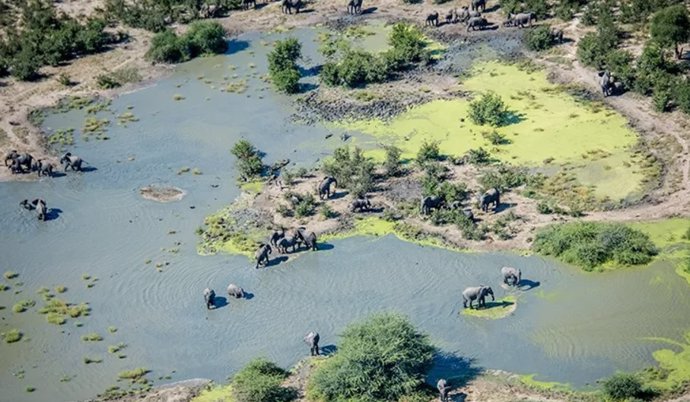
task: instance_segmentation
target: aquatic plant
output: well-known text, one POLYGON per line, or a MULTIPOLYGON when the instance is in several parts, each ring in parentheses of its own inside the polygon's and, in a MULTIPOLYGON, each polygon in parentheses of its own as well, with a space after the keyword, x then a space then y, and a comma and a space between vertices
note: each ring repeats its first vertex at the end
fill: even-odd
POLYGON ((108 347, 108 352, 111 354, 115 354, 124 349, 128 346, 127 345, 123 343, 119 343, 116 345, 112 345, 108 347))
POLYGON ((118 124, 122 125, 126 125, 127 123, 136 122, 139 120, 132 112, 128 111, 127 111, 117 116, 118 124))
POLYGON ((23 334, 20 330, 16 329, 10 329, 10 330, 0 333, 0 335, 6 343, 13 343, 17 342, 22 339, 23 335, 23 334))
POLYGON ((106 119, 99 119, 95 117, 88 117, 85 121, 82 129, 82 133, 86 135, 91 134, 103 134, 106 128, 110 124, 110 120, 106 119))
POLYGON ((118 378, 123 379, 129 380, 133 383, 137 382, 140 380, 150 372, 150 370, 143 368, 138 368, 130 370, 123 371, 118 374, 118 378))
POLYGON ((85 342, 95 342, 102 341, 103 337, 99 334, 94 332, 81 336, 81 340, 85 342))
POLYGON ((85 364, 95 364, 102 363, 103 359, 98 357, 91 357, 87 356, 83 358, 84 365, 85 364))
POLYGON ((184 100, 186 98, 182 95, 180 94, 177 94, 173 95, 173 100, 178 101, 184 100))
POLYGON ((58 293, 65 293, 67 291, 67 287, 63 285, 59 285, 55 287, 55 292, 58 293))
POLYGON ((27 387, 26 390, 27 393, 31 393, 35 391, 37 389, 34 387, 27 387))
POLYGON ((47 314, 46 315, 46 319, 49 323, 57 325, 63 325, 66 321, 66 319, 64 315, 57 313, 52 312, 47 314))
POLYGON ((509 113, 505 104, 498 94, 491 92, 486 92, 481 97, 470 102, 469 107, 469 117, 476 125, 490 125, 495 127, 499 127, 507 124, 508 122, 509 113))
POLYGON ((49 144, 54 145, 66 146, 74 144, 74 138, 73 136, 74 130, 72 127, 67 129, 57 129, 54 133, 47 137, 49 144))
POLYGON ((288 38, 284 40, 279 40, 275 42, 274 49, 268 54, 269 74, 271 81, 278 90, 290 94, 299 92, 299 80, 301 76, 296 61, 301 58, 301 44, 296 38, 288 38))
POLYGON ((21 313, 34 306, 35 306, 36 302, 33 300, 22 300, 16 303, 15 303, 12 309, 14 313, 21 313))
POLYGON ((10 286, 4 283, 0 283, 0 292, 2 292, 6 291, 10 289, 10 286))
POLYGON ((19 275, 18 273, 11 271, 6 271, 4 274, 4 278, 7 280, 9 280, 17 278, 19 275))
POLYGON ((109 326, 107 330, 108 330, 109 333, 116 333, 118 330, 118 328, 114 326, 109 326))
POLYGON ((234 375, 231 383, 232 391, 232 395, 237 402, 284 402, 291 401, 297 397, 297 390, 291 387, 286 387, 280 386, 288 375, 287 371, 279 367, 272 362, 261 358, 250 361, 244 368, 234 375))

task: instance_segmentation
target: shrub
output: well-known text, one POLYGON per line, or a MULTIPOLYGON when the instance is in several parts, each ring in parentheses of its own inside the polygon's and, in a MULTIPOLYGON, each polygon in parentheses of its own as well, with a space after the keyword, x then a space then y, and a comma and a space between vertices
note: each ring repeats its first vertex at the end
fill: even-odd
POLYGON ((385 148, 386 157, 384 162, 383 167, 388 177, 395 177, 401 173, 401 160, 402 150, 394 145, 386 145, 385 148))
POLYGON ((343 59, 338 66, 338 71, 337 76, 341 83, 349 87, 355 87, 362 86, 368 83, 372 83, 383 82, 387 77, 387 69, 381 58, 367 52, 359 50, 351 50, 346 53, 343 59))
POLYGON ((268 54, 269 70, 269 74, 271 80, 278 90, 290 94, 298 92, 300 75, 296 61, 301 58, 301 44, 296 38, 288 38, 288 39, 276 41, 274 49, 268 54))
POLYGON ((586 65, 601 68, 606 64, 606 60, 609 53, 616 49, 619 42, 619 33, 612 18, 612 13, 609 9, 608 11, 599 13, 597 20, 597 33, 587 33, 578 43, 577 55, 579 60, 586 65))
POLYGON ((606 395, 616 401, 621 401, 639 396, 642 392, 642 385, 639 379, 634 374, 618 373, 603 382, 603 388, 606 395))
POLYGON ((622 50, 615 50, 608 53, 606 57, 605 62, 608 68, 615 77, 617 81, 621 82, 625 88, 630 89, 634 87, 634 83, 636 76, 636 72, 634 68, 634 57, 630 52, 622 50))
POLYGON ((189 30, 186 34, 191 51, 193 56, 200 55, 210 55, 224 53, 227 49, 227 43, 225 39, 226 33, 223 27, 218 22, 204 21, 196 21, 191 24, 189 30))
POLYGON ((320 209, 320 213, 323 218, 327 219, 331 219, 337 217, 337 213, 327 204, 323 204, 320 209))
POLYGON ((299 218, 304 217, 310 216, 314 214, 316 206, 316 202, 311 192, 301 196, 299 201, 295 207, 295 216, 299 218))
POLYGON ((525 34, 526 46, 530 49, 536 51, 540 51, 545 50, 549 48, 553 45, 553 39, 551 33, 551 27, 547 25, 543 25, 531 30, 530 30, 525 34))
POLYGON ((111 89, 116 88, 121 86, 122 85, 111 76, 107 74, 101 74, 96 77, 96 82, 98 87, 102 89, 111 89))
POLYGON ((680 59, 683 51, 679 48, 679 44, 687 42, 690 38, 690 16, 685 5, 680 4, 674 6, 668 7, 656 12, 652 18, 650 29, 651 36, 653 40, 662 46, 668 48, 673 48, 676 58, 680 59))
POLYGON ((15 279, 19 277, 19 274, 15 272, 11 271, 6 271, 3 275, 6 280, 8 280, 15 279))
POLYGON ((314 373, 310 381, 310 390, 318 399, 329 400, 344 400, 353 399, 364 401, 398 400, 402 397, 418 390, 424 383, 424 379, 431 366, 434 349, 427 336, 418 332, 405 317, 388 313, 375 315, 361 322, 349 325, 342 334, 342 341, 335 356, 325 361, 314 373))
POLYGON ((249 181, 261 175, 264 166, 258 150, 247 140, 240 140, 232 148, 231 152, 238 160, 238 167, 240 174, 240 180, 245 181, 249 181))
POLYGON ((535 175, 531 175, 527 168, 502 164, 493 169, 485 171, 483 175, 479 177, 479 183, 483 189, 497 188, 500 192, 501 191, 529 184, 537 187, 539 184, 540 177, 535 175))
POLYGON ((427 49, 427 41, 422 32, 417 26, 404 23, 398 23, 394 25, 388 38, 388 42, 392 49, 388 51, 389 55, 395 62, 404 64, 409 63, 414 63, 428 61, 430 56, 427 49))
POLYGON ((506 107, 500 96, 492 92, 487 92, 478 99, 472 101, 469 106, 469 117, 475 124, 482 125, 486 124, 498 127, 506 124, 508 112, 506 107))
POLYGON ((348 189, 354 197, 363 197, 368 192, 372 190, 374 185, 374 162, 369 158, 364 156, 362 150, 356 147, 352 151, 347 147, 340 147, 335 150, 332 158, 324 162, 323 169, 325 173, 336 178, 338 185, 348 189))
POLYGON ((607 263, 613 263, 621 265, 635 265, 648 263, 657 252, 654 245, 646 234, 621 224, 611 223, 577 222, 550 226, 538 232, 533 245, 534 250, 542 254, 555 256, 568 263, 577 265, 588 271, 607 263))
POLYGON ((188 42, 186 41, 184 37, 180 37, 170 30, 166 30, 155 35, 152 40, 149 49, 146 54, 147 58, 155 62, 166 63, 180 63, 188 60, 192 57, 188 42))
POLYGON ((85 342, 98 342, 103 340, 103 337, 99 334, 94 332, 81 336, 81 340, 85 342))
POLYGON ((325 84, 329 86, 336 86, 341 84, 341 80, 339 74, 339 67, 337 63, 333 62, 326 62, 322 67, 320 74, 320 80, 325 84))
POLYGON ((490 153, 481 147, 477 149, 470 149, 467 154, 467 162, 471 164, 478 165, 485 165, 490 163, 491 161, 490 153))
POLYGON ((150 370, 143 368, 135 368, 137 369, 123 371, 118 374, 118 378, 125 380, 129 380, 133 383, 137 382, 140 380, 150 372, 150 370))
POLYGON ((441 158, 440 150, 438 141, 430 141, 424 140, 418 151, 417 155, 416 160, 418 164, 423 165, 427 162, 440 160, 441 158))
POLYGON ((279 402, 290 401, 296 398, 296 389, 281 386, 282 381, 287 377, 288 373, 284 370, 273 363, 264 359, 255 359, 246 366, 235 375, 232 380, 232 394, 237 402, 279 402))
POLYGON ((34 300, 22 300, 14 304, 12 309, 14 313, 21 313, 32 307, 36 304, 34 300))

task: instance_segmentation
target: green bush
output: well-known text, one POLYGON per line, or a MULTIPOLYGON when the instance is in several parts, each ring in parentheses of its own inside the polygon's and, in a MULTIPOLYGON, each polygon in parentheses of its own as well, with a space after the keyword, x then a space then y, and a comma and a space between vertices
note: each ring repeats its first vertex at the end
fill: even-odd
POLYGON ((476 165, 485 165, 491 163, 491 157, 489 152, 481 147, 477 149, 471 149, 466 153, 468 163, 476 165))
POLYGON ((249 181, 261 175, 264 167, 259 151, 247 140, 240 140, 235 144, 231 150, 231 152, 238 160, 238 167, 241 181, 249 181))
POLYGON ((636 76, 636 72, 634 68, 634 57, 630 52, 622 50, 613 50, 607 54, 605 61, 608 68, 617 80, 627 89, 632 89, 634 86, 636 76))
POLYGON ((149 49, 146 54, 147 58, 155 62, 166 63, 180 63, 192 59, 191 50, 188 43, 184 37, 180 37, 170 30, 166 30, 155 35, 152 40, 149 49))
POLYGON ((405 64, 410 63, 427 62, 431 58, 427 46, 427 42, 421 30, 415 25, 403 23, 398 23, 394 25, 388 38, 388 42, 391 47, 389 51, 391 57, 398 63, 405 64))
POLYGON ((419 390, 423 385, 426 374, 431 367, 434 348, 430 343, 427 336, 418 332, 405 317, 388 313, 375 315, 363 321, 349 325, 342 334, 342 341, 335 356, 325 361, 314 373, 310 380, 309 391, 317 399, 328 401, 354 400, 363 401, 396 401, 419 390))
POLYGON ((189 30, 185 35, 179 36, 171 30, 165 30, 155 35, 147 52, 146 57, 154 62, 169 63, 180 63, 191 59, 200 55, 205 55, 216 54, 225 52, 227 48, 227 44, 225 40, 225 31, 219 23, 215 22, 196 22, 191 25, 189 30))
POLYGON ((536 51, 540 51, 545 50, 553 46, 553 39, 551 33, 551 27, 547 25, 542 25, 528 31, 525 35, 526 46, 530 49, 536 51))
POLYGON ((497 127, 507 124, 508 111, 506 106, 500 97, 500 96, 492 92, 487 92, 478 99, 471 101, 469 107, 469 117, 475 124, 482 125, 486 124, 497 127))
POLYGON ((218 22, 204 21, 196 21, 190 25, 189 30, 186 34, 191 50, 192 56, 201 55, 210 55, 224 53, 227 49, 227 43, 225 39, 226 33, 224 28, 218 22))
POLYGON ((300 73, 296 61, 301 58, 301 44, 296 38, 288 38, 288 39, 276 41, 274 49, 268 54, 269 74, 271 80, 278 90, 290 94, 299 92, 299 85, 300 73))
POLYGON ((618 29, 613 20, 612 13, 609 9, 608 12, 600 12, 597 19, 597 33, 590 32, 583 37, 578 43, 577 55, 579 60, 586 65, 598 68, 603 68, 606 64, 609 53, 616 49, 620 40, 618 29))
POLYGON ((622 401, 639 396, 642 392, 642 382, 633 374, 620 373, 614 375, 605 381, 603 383, 603 388, 606 395, 615 401, 622 401))
POLYGON ((295 216, 299 218, 314 215, 316 207, 316 202, 311 192, 301 196, 299 201, 295 207, 295 216))
POLYGON ((288 375, 286 371, 269 361, 264 359, 254 359, 233 377, 232 382, 232 394, 237 402, 285 402, 290 401, 296 398, 297 394, 295 389, 287 387, 282 387, 281 384, 288 375))
POLYGON ((673 48, 676 58, 680 60, 681 54, 681 50, 679 44, 687 42, 690 38, 690 16, 685 5, 681 4, 665 8, 655 13, 651 21, 650 31, 652 39, 664 48, 673 48))
POLYGON ((324 162, 323 169, 325 173, 335 178, 338 182, 338 186, 346 188, 356 197, 363 197, 374 188, 374 170, 375 166, 374 162, 363 154, 362 150, 356 147, 352 151, 347 147, 340 147, 335 150, 332 158, 324 162))
POLYGON ((416 160, 418 164, 423 165, 427 162, 440 160, 441 158, 439 143, 438 141, 430 141, 424 140, 419 149, 417 153, 416 160))
POLYGON ((513 166, 505 164, 501 164, 494 168, 486 171, 479 177, 478 181, 482 188, 486 189, 495 188, 502 192, 506 190, 526 185, 530 185, 536 187, 540 186, 541 176, 531 174, 527 168, 523 167, 513 166))
POLYGON ((607 263, 612 263, 622 265, 636 265, 648 263, 657 252, 654 245, 646 234, 621 224, 611 223, 576 222, 550 226, 538 232, 533 245, 534 250, 542 254, 555 256, 568 263, 577 265, 588 271, 607 263))
POLYGON ((383 163, 383 167, 388 177, 393 177, 398 176, 401 172, 401 160, 402 150, 394 145, 389 145, 384 147, 386 155, 386 157, 383 163))
POLYGON ((17 329, 11 329, 7 331, 0 334, 0 335, 6 343, 13 343, 17 342, 22 339, 23 335, 23 333, 17 329))
POLYGON ((682 0, 630 0, 620 3, 621 21, 625 23, 644 23, 651 14, 660 9, 676 4, 682 3, 682 0))

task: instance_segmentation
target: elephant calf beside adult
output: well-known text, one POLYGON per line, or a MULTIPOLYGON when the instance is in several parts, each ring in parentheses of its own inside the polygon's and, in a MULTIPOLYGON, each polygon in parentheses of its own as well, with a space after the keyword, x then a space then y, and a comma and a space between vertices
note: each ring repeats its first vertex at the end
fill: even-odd
POLYGON ((52 164, 41 159, 37 159, 39 160, 36 160, 31 169, 37 171, 37 173, 39 177, 44 176, 52 177, 54 167, 52 164))
POLYGON ((229 296, 237 299, 246 297, 245 296, 245 294, 244 289, 232 283, 228 285, 227 290, 229 296))
POLYGON ((521 279, 521 270, 517 268, 511 267, 502 267, 501 272, 503 279, 503 283, 507 285, 519 286, 521 279))
POLYGON ((205 288, 203 292, 204 299, 207 309, 211 309, 215 307, 215 298, 216 296, 215 291, 209 288, 205 288))
POLYGON ((64 169, 66 172, 69 167, 74 171, 82 171, 82 166, 85 162, 79 156, 73 155, 69 152, 66 152, 60 160, 60 163, 64 165, 64 169))
POLYGON ((477 308, 485 307, 485 300, 486 296, 490 295, 493 301, 495 301, 494 294, 492 288, 482 285, 477 287, 469 287, 464 290, 462 294, 463 298, 463 307, 467 309, 467 303, 469 300, 469 308, 472 309, 473 307, 472 302, 477 299, 477 308))
POLYGON ((258 269, 261 265, 266 266, 269 262, 269 256, 273 250, 269 244, 261 244, 255 254, 256 264, 255 268, 258 269))

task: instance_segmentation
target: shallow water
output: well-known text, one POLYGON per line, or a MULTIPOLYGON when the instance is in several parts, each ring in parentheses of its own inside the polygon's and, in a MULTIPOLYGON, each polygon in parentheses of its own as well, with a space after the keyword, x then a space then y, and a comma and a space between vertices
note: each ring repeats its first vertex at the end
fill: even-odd
MULTIPOLYGON (((326 128, 290 124, 290 98, 273 95, 257 77, 248 77, 249 89, 241 95, 220 92, 225 74, 230 82, 254 73, 265 74, 265 42, 278 36, 251 34, 234 43, 229 55, 197 60, 180 66, 174 75, 143 90, 116 99, 110 108, 118 115, 130 104, 140 121, 124 127, 110 126, 108 141, 79 142, 72 149, 98 170, 30 183, 0 183, 0 223, 5 229, 0 243, 1 269, 18 271, 22 285, 0 293, 0 332, 19 327, 31 341, 0 345, 0 401, 71 400, 88 398, 115 383, 117 372, 142 366, 153 370, 152 378, 171 374, 171 381, 194 377, 206 377, 221 381, 253 357, 264 356, 289 367, 309 352, 301 337, 314 328, 322 334, 322 346, 334 345, 343 326, 376 311, 392 310, 407 314, 445 352, 452 355, 435 367, 435 375, 456 375, 463 363, 457 356, 474 359, 473 366, 539 374, 536 379, 569 382, 581 386, 619 370, 635 370, 653 363, 651 353, 661 345, 642 339, 651 336, 680 339, 690 326, 690 299, 686 285, 667 264, 659 263, 649 268, 593 275, 545 259, 508 254, 462 254, 404 243, 392 237, 347 239, 333 242, 326 250, 307 254, 289 263, 257 271, 244 256, 197 256, 194 231, 206 216, 232 201, 239 193, 234 183, 235 171, 229 149, 241 137, 250 138, 270 162, 285 158, 309 166, 341 143, 337 135, 325 141, 326 128), (497 284, 501 265, 521 267, 525 278, 541 282, 537 288, 520 292, 516 314, 503 320, 489 321, 459 315, 462 288, 480 283, 497 284), (89 301, 93 311, 90 317, 69 320, 64 326, 49 325, 35 309, 13 315, 11 305, 29 297, 42 304, 37 288, 64 285, 70 290, 57 297, 73 302, 89 301), (206 311, 200 292, 210 285, 221 295, 229 282, 237 283, 253 294, 251 300, 234 301, 215 311, 206 311), (152 183, 175 185, 190 192, 183 200, 165 205, 141 199, 136 189, 152 183), (34 215, 19 208, 18 201, 39 196, 61 212, 47 223, 37 222, 34 215), (108 345, 126 342, 125 360, 107 353, 108 345), (104 342, 83 343, 79 337, 94 331, 104 336, 104 342), (203 175, 176 174, 182 166, 201 169, 203 175), (99 278, 93 288, 87 288, 83 273, 99 278), (84 356, 103 358, 102 364, 84 365, 84 356), (164 251, 181 242, 179 253, 164 251), (119 328, 115 335, 107 332, 109 325, 119 328), (77 376, 68 382, 59 382, 62 376, 77 376), (160 274, 154 264, 167 262, 160 274), (25 379, 13 376, 25 369, 25 379), (26 387, 36 387, 34 394, 25 392, 26 387), (174 102, 174 94, 186 97, 174 102)), ((53 129, 82 126, 83 111, 50 116, 44 125, 53 129)), ((309 30, 290 33, 303 39, 310 66, 318 61, 309 30)), ((506 291, 494 285, 497 299, 506 291)))

